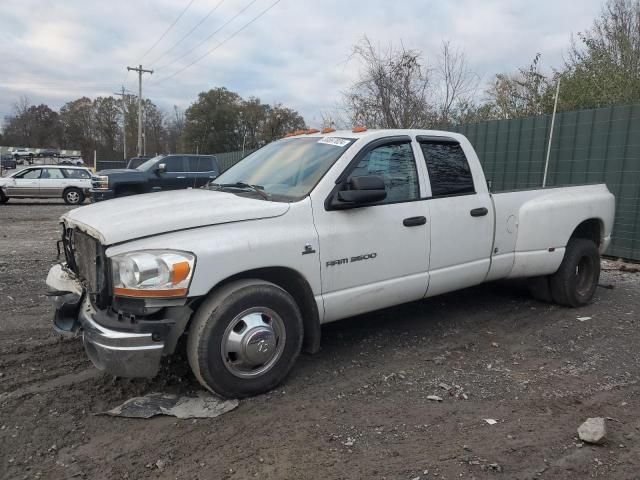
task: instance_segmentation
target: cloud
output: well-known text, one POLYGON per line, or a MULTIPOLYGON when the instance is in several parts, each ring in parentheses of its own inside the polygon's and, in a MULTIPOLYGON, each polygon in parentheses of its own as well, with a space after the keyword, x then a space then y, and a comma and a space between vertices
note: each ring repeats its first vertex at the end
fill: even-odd
POLYGON ((137 91, 136 74, 126 72, 126 66, 140 63, 157 71, 144 77, 144 95, 168 110, 175 104, 185 108, 203 91, 216 86, 223 86, 244 96, 256 96, 269 103, 281 102, 300 111, 309 122, 319 120, 320 111, 335 107, 345 90, 357 75, 358 65, 348 60, 352 45, 365 35, 380 46, 402 41, 406 47, 420 49, 429 63, 433 65, 441 42, 446 39, 464 50, 472 68, 485 82, 498 72, 511 71, 530 62, 537 52, 543 54, 543 64, 548 67, 561 64, 572 33, 588 29, 601 7, 601 0, 579 0, 560 2, 553 0, 451 0, 437 2, 433 0, 377 0, 366 2, 327 0, 320 2, 282 0, 273 9, 201 61, 165 81, 161 81, 216 46, 269 6, 274 0, 258 0, 201 47, 196 46, 248 4, 250 0, 227 0, 191 35, 154 65, 152 61, 159 57, 204 17, 220 0, 196 0, 176 25, 144 59, 140 58, 187 5, 187 0, 117 0, 101 1, 71 0, 52 2, 45 0, 3 0, 0 5, 3 26, 0 30, 0 57, 5 61, 0 73, 0 115, 10 113, 12 104, 24 94, 34 103, 44 102, 58 108, 67 101, 85 95, 93 97, 117 91, 123 82, 131 91, 137 91), (159 67, 192 49, 191 53, 163 69, 159 67))

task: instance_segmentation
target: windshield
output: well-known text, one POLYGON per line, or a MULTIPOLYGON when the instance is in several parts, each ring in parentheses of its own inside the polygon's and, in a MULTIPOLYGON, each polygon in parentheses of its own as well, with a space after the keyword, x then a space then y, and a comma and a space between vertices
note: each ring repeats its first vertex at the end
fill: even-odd
POLYGON ((136 168, 137 169, 142 171, 146 171, 152 168, 158 160, 164 157, 166 155, 159 155, 157 156, 152 158, 148 160, 147 160, 136 168))
POLYGON ((242 184, 257 187, 271 200, 279 201, 296 201, 308 195, 318 182, 328 170, 355 140, 337 137, 308 137, 284 139, 274 142, 253 153, 219 176, 211 186, 215 188, 222 188, 236 184, 242 184))

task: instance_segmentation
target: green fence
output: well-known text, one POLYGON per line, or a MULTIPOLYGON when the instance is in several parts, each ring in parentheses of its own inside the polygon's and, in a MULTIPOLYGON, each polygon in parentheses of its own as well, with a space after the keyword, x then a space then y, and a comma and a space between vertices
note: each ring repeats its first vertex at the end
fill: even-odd
MULTIPOLYGON (((547 177, 547 186, 570 185, 588 183, 606 183, 611 192, 616 196, 616 215, 612 243, 606 254, 640 261, 640 105, 632 105, 561 113, 556 118, 547 177)), ((492 121, 458 126, 453 129, 467 136, 475 148, 494 191, 541 186, 551 123, 551 115, 520 119, 492 121)))
POLYGON ((255 150, 233 151, 232 152, 220 153, 215 154, 219 165, 222 172, 228 169, 237 163, 255 150))

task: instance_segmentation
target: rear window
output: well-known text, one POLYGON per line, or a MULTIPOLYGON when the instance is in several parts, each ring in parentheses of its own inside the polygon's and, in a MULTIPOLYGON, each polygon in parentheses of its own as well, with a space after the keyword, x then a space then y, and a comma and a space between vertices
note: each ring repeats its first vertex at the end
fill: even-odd
POLYGON ((456 143, 438 143, 424 142, 421 146, 427 167, 432 191, 432 196, 441 196, 467 194, 475 193, 474 183, 469 165, 461 146, 456 143))
POLYGON ((80 179, 86 179, 90 178, 90 175, 88 171, 80 169, 63 169, 64 174, 67 178, 80 179))

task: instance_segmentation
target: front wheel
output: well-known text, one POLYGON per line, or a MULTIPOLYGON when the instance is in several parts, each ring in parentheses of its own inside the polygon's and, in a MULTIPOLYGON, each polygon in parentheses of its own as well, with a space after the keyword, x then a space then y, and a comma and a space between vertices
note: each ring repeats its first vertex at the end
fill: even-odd
POLYGON ((563 260, 557 272, 550 276, 549 282, 552 296, 554 301, 559 304, 572 307, 579 307, 588 304, 594 296, 600 276, 600 257, 597 245, 593 241, 579 238, 574 238, 568 242, 563 260))
POLYGON ((301 312, 289 293, 272 283, 259 280, 240 280, 226 285, 209 296, 196 312, 188 333, 187 351, 190 365, 197 379, 203 386, 224 397, 239 398, 255 395, 269 391, 282 382, 293 366, 301 350, 303 331, 301 312))
POLYGON ((83 192, 79 189, 73 188, 69 188, 63 193, 63 198, 66 204, 73 205, 77 205, 82 204, 85 198, 83 192))

